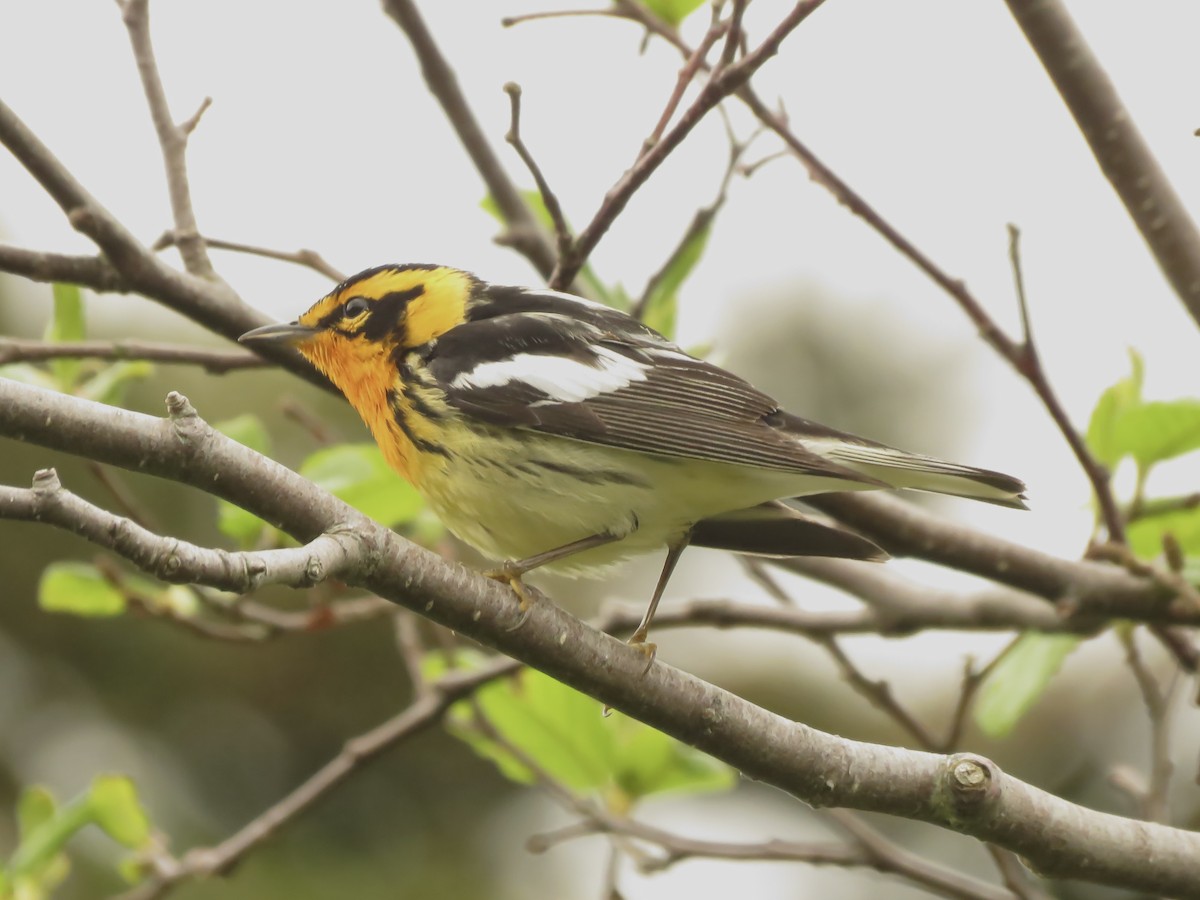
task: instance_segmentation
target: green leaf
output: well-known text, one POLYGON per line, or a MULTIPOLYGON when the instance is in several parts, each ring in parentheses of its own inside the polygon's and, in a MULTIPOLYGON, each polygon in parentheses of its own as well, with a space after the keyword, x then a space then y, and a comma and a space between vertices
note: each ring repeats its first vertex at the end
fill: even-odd
POLYGON ((268 523, 251 513, 223 499, 217 499, 217 527, 221 533, 234 540, 239 547, 246 548, 258 546, 264 530, 272 527, 268 523))
POLYGON ((1085 440, 1094 456, 1107 467, 1114 468, 1126 452, 1122 444, 1120 422, 1126 411, 1141 404, 1141 394, 1144 377, 1144 367, 1142 359, 1135 351, 1130 350, 1132 370, 1131 376, 1118 382, 1103 392, 1091 416, 1085 440))
POLYGON ((12 856, 6 870, 19 897, 21 888, 34 889, 44 886, 52 887, 65 876, 68 864, 61 852, 67 842, 73 835, 92 821, 92 814, 88 802, 76 799, 60 807, 48 818, 22 835, 21 841, 12 856))
MULTIPOLYGON (((55 283, 53 287, 54 311, 52 320, 46 332, 46 340, 53 342, 73 342, 83 340, 86 334, 82 296, 78 285, 55 283)), ((61 391, 72 391, 81 366, 81 360, 65 358, 50 360, 50 370, 58 381, 61 391)))
MULTIPOLYGON (((452 734, 467 742, 478 754, 494 762, 505 776, 519 783, 531 783, 534 774, 502 744, 489 737, 476 723, 477 707, 495 732, 551 777, 576 791, 619 794, 626 803, 662 791, 711 791, 728 789, 735 781, 735 773, 725 765, 637 721, 617 713, 604 717, 596 701, 535 670, 521 670, 517 675, 487 684, 476 693, 476 706, 466 701, 453 705, 447 722, 452 734)), ((434 653, 424 663, 429 678, 446 671, 445 659, 434 653)), ((478 665, 479 657, 469 656, 463 660, 470 667, 478 665)))
POLYGON ((17 816, 20 836, 27 839, 32 832, 54 817, 57 807, 57 803, 50 791, 44 787, 35 785, 25 789, 22 793, 18 803, 17 816))
POLYGON ((672 26, 677 26, 690 14, 704 4, 705 0, 638 0, 643 6, 661 20, 672 26))
POLYGON ((249 412, 214 424, 213 427, 229 438, 264 455, 271 455, 272 444, 269 432, 259 417, 249 412))
MULTIPOLYGON (((217 499, 217 526, 221 533, 234 540, 240 548, 258 547, 265 529, 271 529, 271 525, 253 514, 226 500, 217 499)), ((247 413, 213 424, 216 429, 231 439, 264 455, 271 455, 272 444, 269 432, 258 416, 247 413)))
POLYGON ((706 223, 694 229, 687 239, 676 250, 659 275, 648 288, 641 318, 644 323, 669 338, 673 337, 676 321, 678 292, 703 255, 711 232, 711 215, 706 223))
POLYGON ((57 562, 49 565, 43 573, 39 584, 38 597, 39 607, 48 612, 57 612, 89 617, 109 617, 119 615, 125 611, 126 601, 122 594, 102 576, 93 565, 77 562, 57 562))
POLYGON ((131 780, 123 776, 107 775, 97 777, 93 782, 88 794, 88 801, 96 822, 112 839, 129 848, 136 848, 145 844, 151 835, 148 818, 138 799, 136 790, 131 780))
POLYGON ((30 363, 13 363, 0 367, 0 376, 17 382, 51 390, 59 390, 60 385, 58 380, 46 371, 30 363))
POLYGON ((80 397, 109 405, 119 405, 123 399, 127 388, 135 381, 149 377, 155 371, 152 363, 142 360, 134 361, 118 361, 106 366, 79 386, 74 392, 80 397))
POLYGON ((1066 658, 1081 642, 1082 638, 1076 635, 1027 632, 1021 636, 989 675, 980 689, 974 708, 974 719, 983 732, 994 738, 1005 737, 1042 695, 1053 676, 1058 672, 1066 658))
POLYGON ((1189 509, 1178 509, 1136 519, 1128 526, 1127 537, 1131 548, 1136 555, 1144 559, 1156 559, 1163 551, 1162 539, 1165 533, 1171 533, 1187 556, 1200 556, 1200 506, 1189 509))
POLYGON ((340 444, 317 451, 304 461, 298 472, 381 524, 391 527, 410 522, 425 506, 418 492, 390 468, 375 443, 340 444))
POLYGON ((1156 463, 1179 456, 1200 448, 1200 399, 1185 398, 1173 401, 1161 401, 1142 403, 1127 409, 1118 417, 1112 432, 1116 447, 1134 458, 1143 470, 1156 463))

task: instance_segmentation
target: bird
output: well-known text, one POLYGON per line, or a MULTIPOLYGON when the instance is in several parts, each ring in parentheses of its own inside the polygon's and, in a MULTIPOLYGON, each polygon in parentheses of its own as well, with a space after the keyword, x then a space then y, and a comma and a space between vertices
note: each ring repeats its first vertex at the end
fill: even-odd
POLYGON ((340 283, 292 322, 255 328, 239 337, 245 345, 290 345, 332 383, 359 413, 389 465, 414 486, 452 534, 500 565, 483 573, 513 587, 525 622, 531 601, 521 578, 540 567, 570 575, 593 575, 632 556, 666 549, 664 565, 643 618, 628 641, 655 659, 649 629, 662 594, 685 547, 701 546, 770 557, 817 556, 883 561, 888 554, 864 536, 802 513, 786 502, 821 492, 911 488, 1025 509, 1025 484, 1013 476, 904 451, 800 418, 734 373, 689 353, 633 316, 583 297, 548 289, 492 284, 458 268, 429 264, 393 264, 369 268, 340 283))

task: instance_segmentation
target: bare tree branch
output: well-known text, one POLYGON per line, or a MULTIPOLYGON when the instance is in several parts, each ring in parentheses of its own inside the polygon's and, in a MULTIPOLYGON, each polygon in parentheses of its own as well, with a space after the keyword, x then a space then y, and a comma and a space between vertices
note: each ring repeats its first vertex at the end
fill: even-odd
POLYGON ((1143 816, 1148 820, 1166 823, 1170 821, 1169 794, 1174 767, 1170 752, 1170 732, 1172 704, 1178 680, 1178 670, 1173 670, 1167 687, 1161 688, 1138 648, 1136 634, 1133 628, 1127 627, 1119 631, 1126 653, 1126 660, 1138 685, 1151 725, 1151 755, 1150 778, 1145 790, 1139 798, 1143 816))
POLYGON ((736 62, 732 63, 710 77, 698 97, 660 141, 649 147, 609 190, 592 220, 579 234, 568 253, 561 256, 548 284, 555 289, 564 289, 574 278, 593 250, 636 192, 692 130, 721 100, 742 88, 756 71, 777 52, 781 43, 797 26, 822 4, 823 0, 800 0, 759 46, 736 62))
POLYGON ((830 559, 799 557, 792 559, 769 560, 770 564, 839 588, 867 604, 876 613, 880 633, 887 635, 910 634, 939 622, 946 628, 1062 630, 1090 633, 1105 626, 1106 619, 1078 614, 1067 617, 1040 598, 1024 591, 997 587, 961 594, 928 586, 905 578, 882 566, 830 559))
POLYGON ((34 362, 64 358, 87 358, 109 360, 127 360, 136 359, 173 364, 195 364, 214 374, 223 374, 231 371, 269 366, 271 363, 247 351, 221 350, 166 343, 125 340, 106 341, 50 342, 28 339, 0 337, 0 365, 17 362, 34 362))
POLYGON ((1080 129, 1106 178, 1110 181, 1165 276, 1195 320, 1200 326, 1200 231, 1158 163, 1100 63, 1061 0, 1006 0, 1007 6, 1045 68, 1080 129))
POLYGON ((512 146, 526 166, 534 180, 545 207, 554 227, 556 246, 559 257, 570 248, 572 241, 570 230, 557 197, 551 188, 535 159, 521 137, 520 128, 521 100, 521 87, 513 81, 503 86, 510 99, 510 128, 505 139, 512 146))
POLYGON ((123 895, 122 900, 157 900, 182 881, 226 872, 245 856, 376 758, 438 722, 449 706, 490 681, 514 671, 519 666, 511 660, 499 659, 471 673, 453 672, 433 683, 399 714, 368 732, 348 740, 338 754, 284 798, 216 846, 189 850, 180 861, 170 857, 154 859, 155 873, 142 884, 123 895))
POLYGON ((476 704, 473 727, 490 741, 495 742, 533 774, 535 782, 563 806, 581 816, 583 821, 549 835, 535 836, 526 843, 531 852, 542 852, 566 840, 594 834, 607 834, 655 845, 663 855, 636 854, 637 867, 644 873, 660 872, 682 861, 701 858, 746 861, 770 861, 871 868, 882 873, 895 875, 929 889, 935 895, 966 900, 997 900, 1011 897, 1007 892, 977 880, 933 864, 903 849, 863 822, 860 817, 844 810, 827 810, 823 814, 851 837, 857 848, 834 842, 801 842, 777 840, 749 843, 695 839, 658 828, 583 798, 548 773, 534 759, 499 733, 476 704))
MULTIPOLYGON (((213 238, 202 235, 200 239, 207 247, 258 256, 296 264, 312 269, 336 282, 345 281, 346 275, 327 261, 315 250, 302 248, 296 251, 282 251, 269 248, 213 238)), ((152 246, 152 250, 161 250, 178 244, 177 232, 169 230, 161 235, 152 246)))
POLYGON ((40 282, 57 282, 77 284, 102 292, 128 292, 130 288, 108 262, 101 256, 78 256, 31 250, 7 244, 0 243, 0 271, 6 272, 40 282))
MULTIPOLYGON (((659 661, 646 670, 644 653, 595 630, 537 595, 526 614, 520 613, 509 588, 441 560, 369 520, 289 470, 232 441, 205 425, 181 396, 172 395, 165 421, 0 379, 0 434, 72 453, 86 447, 89 457, 189 484, 233 501, 307 543, 325 532, 352 532, 358 562, 338 576, 349 584, 362 587, 526 663, 571 686, 812 805, 867 809, 939 824, 1011 849, 1048 877, 1076 878, 1186 897, 1200 897, 1200 835, 1085 809, 1007 776, 990 761, 967 753, 948 757, 848 740, 784 719, 659 661)), ((228 571, 218 566, 214 576, 228 578, 228 571)))
MULTIPOLYGON (((1050 383, 1043 367, 1031 327, 1020 254, 1020 233, 1015 225, 1009 224, 1009 253, 1022 324, 1023 338, 1020 344, 1008 340, 991 342, 997 350, 1032 386, 1072 451, 1091 484, 1106 529, 1111 541, 1125 543, 1124 523, 1111 490, 1109 472, 1092 454, 1082 435, 1073 425, 1050 383)), ((989 329, 990 333, 1000 335, 1001 329, 993 322, 989 329)), ((990 318, 981 306, 978 314, 990 318)))
MULTIPOLYGON (((0 143, 4 144, 63 210, 72 226, 95 242, 121 282, 110 290, 137 291, 184 315, 213 332, 233 340, 250 329, 266 323, 266 318, 244 303, 225 283, 201 278, 173 269, 144 246, 106 209, 77 180, 5 103, 0 99, 0 143)), ((255 351, 314 384, 333 391, 333 387, 294 351, 262 344, 255 351)), ((27 253, 8 256, 23 268, 32 262, 27 253)), ((57 267, 67 265, 63 257, 49 257, 57 267)), ((0 270, 6 255, 0 252, 0 270)))
POLYGON ((489 144, 458 85, 456 76, 431 35, 413 0, 383 0, 384 10, 401 28, 411 43, 430 91, 437 99, 507 224, 509 234, 506 241, 525 255, 543 278, 549 278, 556 262, 554 249, 489 144))
POLYGON ((884 495, 830 494, 805 498, 806 502, 870 537, 895 556, 911 556, 965 571, 1042 597, 1056 604, 1063 616, 1079 612, 1091 616, 1124 616, 1126 612, 1158 610, 1181 622, 1189 621, 1194 607, 1186 598, 1154 577, 1135 575, 1119 568, 1088 561, 1065 560, 948 522, 894 497, 884 495))
POLYGON ((181 124, 174 123, 154 54, 149 21, 149 0, 120 0, 120 7, 163 157, 167 184, 180 254, 188 272, 205 279, 215 279, 216 275, 199 232, 192 204, 186 164, 186 149, 189 136, 212 100, 207 97, 192 118, 181 124))
POLYGON ((128 519, 118 517, 63 489, 54 469, 44 469, 37 472, 30 490, 0 485, 0 518, 39 522, 72 531, 95 544, 117 552, 157 578, 168 582, 195 583, 243 594, 267 584, 284 584, 294 587, 309 587, 337 574, 358 558, 353 529, 334 529, 301 547, 235 553, 217 549, 209 549, 152 533, 128 519))

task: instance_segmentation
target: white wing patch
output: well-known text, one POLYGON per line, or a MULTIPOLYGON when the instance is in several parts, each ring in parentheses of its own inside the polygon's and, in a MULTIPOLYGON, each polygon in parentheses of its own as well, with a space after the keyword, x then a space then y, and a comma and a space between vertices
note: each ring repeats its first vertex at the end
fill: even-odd
POLYGON ((550 399, 534 402, 532 406, 581 402, 589 398, 618 390, 634 382, 646 380, 647 365, 604 347, 592 347, 597 356, 594 365, 558 356, 523 353, 504 360, 481 363, 473 369, 456 376, 450 384, 457 389, 498 387, 515 382, 524 383, 548 395, 550 399))

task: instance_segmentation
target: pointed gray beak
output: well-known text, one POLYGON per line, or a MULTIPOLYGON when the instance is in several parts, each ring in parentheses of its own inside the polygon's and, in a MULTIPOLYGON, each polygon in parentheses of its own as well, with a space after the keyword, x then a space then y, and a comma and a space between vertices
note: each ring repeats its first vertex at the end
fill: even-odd
POLYGON ((273 344, 293 345, 313 336, 318 333, 317 329, 294 322, 290 323, 272 324, 256 328, 240 336, 237 340, 242 343, 273 344))

